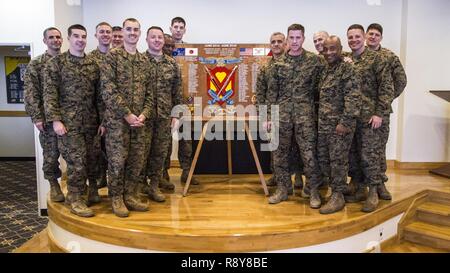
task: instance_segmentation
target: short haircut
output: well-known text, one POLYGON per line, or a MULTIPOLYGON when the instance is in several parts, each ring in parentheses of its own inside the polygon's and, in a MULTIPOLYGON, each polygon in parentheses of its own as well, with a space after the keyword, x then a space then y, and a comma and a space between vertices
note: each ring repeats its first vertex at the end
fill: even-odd
POLYGON ((328 37, 330 36, 327 31, 322 30, 320 31, 319 31, 313 34, 316 35, 318 34, 321 35, 319 34, 324 35, 328 37))
POLYGON ((55 30, 59 32, 60 34, 61 36, 61 34, 60 30, 55 27, 50 27, 46 28, 43 32, 43 36, 45 40, 47 38, 46 36, 48 31, 55 30))
POLYGON ((122 27, 118 26, 113 26, 112 29, 112 31, 122 31, 122 27))
POLYGON ((274 36, 279 35, 280 35, 284 38, 282 39, 285 39, 285 35, 283 33, 279 32, 275 32, 271 34, 270 39, 274 36))
POLYGON ((110 24, 106 22, 100 22, 95 28, 96 32, 98 28, 98 27, 103 26, 107 26, 111 28, 112 28, 110 24))
POLYGON ((172 39, 173 37, 169 34, 165 33, 164 36, 164 38, 172 39))
POLYGON ((383 28, 380 24, 376 23, 374 23, 370 24, 367 28, 367 31, 365 32, 367 32, 372 29, 374 29, 380 32, 381 35, 383 35, 383 28))
POLYGON ((364 27, 362 25, 358 24, 354 24, 348 27, 347 32, 353 29, 358 29, 362 31, 364 34, 365 32, 364 27))
POLYGON ((71 25, 68 29, 68 36, 70 37, 72 33, 72 30, 78 29, 76 30, 82 30, 86 32, 87 34, 87 32, 86 28, 82 25, 78 24, 73 24, 75 25, 71 25))
POLYGON ((122 26, 123 27, 124 27, 126 22, 128 21, 138 23, 140 28, 140 24, 138 20, 134 18, 128 18, 124 20, 122 26))
POLYGON ((332 35, 328 37, 327 40, 333 40, 333 39, 337 40, 337 41, 342 49, 342 44, 340 39, 339 37, 335 35, 332 35))
POLYGON ((289 26, 287 30, 287 33, 289 33, 289 31, 294 30, 298 30, 302 31, 303 34, 305 34, 305 29, 303 25, 299 24, 293 24, 289 26))
POLYGON ((164 32, 162 28, 158 26, 150 26, 152 27, 148 28, 147 33, 148 36, 149 31, 153 29, 155 29, 160 30, 164 35, 164 32))
POLYGON ((183 23, 185 27, 186 25, 186 24, 185 20, 181 17, 174 17, 171 21, 171 25, 172 27, 174 23, 179 22, 183 23))

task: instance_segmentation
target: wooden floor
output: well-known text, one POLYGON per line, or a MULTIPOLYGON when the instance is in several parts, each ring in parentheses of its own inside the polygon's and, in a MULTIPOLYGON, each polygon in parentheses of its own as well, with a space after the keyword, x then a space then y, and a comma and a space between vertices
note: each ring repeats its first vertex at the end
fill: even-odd
MULTIPOLYGON (((388 170, 389 181, 386 185, 393 195, 393 201, 381 201, 379 210, 373 215, 360 212, 362 204, 348 204, 343 211, 330 215, 322 215, 316 210, 309 208, 308 201, 297 196, 290 196, 288 201, 275 205, 268 204, 257 175, 215 176, 197 176, 200 185, 191 187, 186 197, 182 197, 182 188, 179 182, 180 170, 171 168, 172 181, 176 183, 175 193, 166 193, 167 202, 161 203, 149 202, 150 212, 132 212, 128 218, 119 218, 113 215, 106 192, 103 192, 103 203, 93 206, 96 216, 86 219, 75 216, 63 204, 49 203, 49 211, 50 219, 62 227, 92 239, 120 245, 127 245, 131 242, 142 248, 149 245, 162 251, 176 251, 180 244, 190 245, 195 241, 195 248, 188 248, 187 251, 233 251, 233 249, 227 249, 223 242, 236 243, 225 239, 231 236, 241 236, 242 242, 240 251, 249 251, 281 249, 291 244, 294 248, 339 239, 356 232, 356 229, 364 230, 374 225, 374 221, 383 221, 391 218, 408 205, 402 205, 402 201, 425 189, 432 189, 450 192, 450 180, 439 176, 429 174, 428 171, 404 170, 388 170), (338 226, 343 233, 332 235, 329 226, 338 226), (171 244, 163 239, 168 236, 176 237, 178 242, 171 244), (135 230, 135 235, 120 236, 123 231, 135 230), (251 239, 257 237, 264 238, 256 243, 251 239), (148 234, 144 240, 136 234, 148 234), (299 237, 286 236, 284 235, 298 233, 299 237), (116 234, 120 239, 110 239, 116 234)), ((400 252, 428 252, 422 248, 409 245, 396 249, 400 252)), ((17 252, 33 252, 33 247, 17 249, 17 252)), ((45 245, 45 236, 38 236, 41 243, 45 245)), ((388 252, 397 252, 393 245, 388 252)), ((42 245, 38 242, 35 251, 42 245)), ((321 195, 330 195, 328 191, 321 195)))

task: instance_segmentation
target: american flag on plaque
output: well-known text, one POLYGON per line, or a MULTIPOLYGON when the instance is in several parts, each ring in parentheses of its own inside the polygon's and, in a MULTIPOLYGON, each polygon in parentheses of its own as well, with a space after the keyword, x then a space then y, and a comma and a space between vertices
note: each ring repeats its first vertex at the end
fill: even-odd
POLYGON ((253 54, 253 49, 251 48, 240 48, 240 56, 252 56, 253 54))

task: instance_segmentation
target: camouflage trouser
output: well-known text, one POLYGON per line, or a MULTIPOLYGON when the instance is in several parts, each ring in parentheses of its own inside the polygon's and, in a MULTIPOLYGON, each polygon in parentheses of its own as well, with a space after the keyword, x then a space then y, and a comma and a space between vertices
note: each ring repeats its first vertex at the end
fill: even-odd
POLYGON ((98 136, 96 130, 92 130, 89 132, 70 132, 67 134, 58 137, 58 147, 63 157, 67 164, 67 179, 68 191, 72 193, 84 193, 86 186, 86 179, 93 180, 94 182, 98 174, 98 167, 97 163, 100 150, 100 136, 98 136))
POLYGON ((388 115, 387 117, 383 117, 383 121, 381 127, 378 129, 380 130, 381 144, 379 154, 380 152, 380 174, 382 182, 384 182, 388 181, 388 177, 386 175, 387 168, 386 153, 386 146, 389 138, 390 124, 390 118, 388 115))
POLYGON ((278 185, 287 185, 292 182, 290 178, 289 157, 291 146, 296 143, 293 141, 293 134, 299 149, 299 153, 304 165, 304 172, 307 179, 309 179, 311 189, 317 189, 320 185, 320 172, 317 160, 317 133, 316 126, 313 121, 307 121, 309 122, 299 123, 279 122, 279 147, 273 152, 274 164, 274 170, 278 185))
POLYGON ((150 125, 148 127, 147 141, 148 145, 147 149, 147 154, 146 169, 145 174, 150 178, 158 181, 162 178, 162 173, 169 148, 170 143, 172 142, 171 131, 171 119, 164 119, 156 118, 149 121, 150 125))
MULTIPOLYGON (((389 136, 389 125, 390 127, 389 117, 383 119, 381 127, 375 130, 377 133, 379 140, 378 144, 379 164, 379 172, 380 178, 382 182, 386 182, 388 179, 385 173, 387 169, 386 156, 386 146, 389 136)), ((360 159, 361 157, 358 151, 356 136, 356 133, 350 150, 349 157, 349 176, 353 178, 353 180, 360 183, 364 183, 365 179, 364 173, 360 165, 360 159)))
POLYGON ((44 173, 44 178, 48 180, 56 180, 61 177, 61 171, 59 167, 59 159, 60 153, 58 147, 58 138, 55 132, 54 132, 52 123, 44 123, 44 131, 39 133, 39 138, 41 146, 43 150, 43 167, 42 169, 44 173))
POLYGON ((140 180, 140 175, 144 165, 146 144, 146 137, 147 131, 145 126, 137 128, 131 127, 123 121, 108 125, 106 136, 106 149, 108 157, 108 173, 109 177, 108 184, 108 189, 111 196, 116 196, 129 193, 133 195, 140 180))
POLYGON ((105 136, 103 137, 101 137, 101 152, 99 158, 99 171, 98 178, 101 178, 102 176, 106 176, 106 172, 108 168, 108 162, 106 150, 106 141, 105 136))
POLYGON ((381 138, 382 133, 380 129, 372 129, 368 123, 358 119, 355 133, 349 158, 352 172, 350 175, 354 178, 356 182, 368 185, 377 185, 381 183, 380 170, 380 158, 383 156, 380 154, 381 138))
POLYGON ((349 167, 348 160, 348 154, 351 146, 354 133, 354 127, 351 132, 341 136, 333 132, 329 133, 318 133, 318 159, 322 173, 330 179, 330 186, 333 192, 344 192, 346 188, 347 176, 349 167))
MULTIPOLYGON (((185 170, 189 171, 191 166, 192 160, 192 142, 193 141, 189 140, 180 139, 178 142, 178 158, 180 165, 183 170, 185 170)), ((168 150, 165 162, 164 167, 166 170, 170 168, 170 164, 171 160, 170 159, 172 152, 172 141, 170 141, 168 150)))
MULTIPOLYGON (((289 166, 290 174, 297 174, 295 173, 303 174, 303 163, 300 157, 300 153, 298 147, 294 134, 292 136, 292 143, 289 155, 289 166)), ((274 154, 272 151, 271 156, 271 162, 270 167, 273 174, 274 172, 274 154)))

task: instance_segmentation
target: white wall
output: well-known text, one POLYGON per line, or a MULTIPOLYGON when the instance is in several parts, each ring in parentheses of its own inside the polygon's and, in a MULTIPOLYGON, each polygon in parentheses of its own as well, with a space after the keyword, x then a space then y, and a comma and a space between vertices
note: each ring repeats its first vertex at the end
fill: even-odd
POLYGON ((450 142, 449 124, 450 116, 450 104, 428 92, 430 90, 450 90, 450 53, 448 49, 450 42, 450 16, 450 1, 444 0, 431 0, 427 1, 415 0, 408 0, 407 5, 408 16, 407 21, 406 52, 406 72, 408 76, 408 84, 402 101, 403 122, 399 130, 402 134, 397 156, 401 162, 435 162, 450 161, 450 154, 449 150, 450 142))
POLYGON ((83 24, 83 11, 82 13, 83 4, 82 6, 83 0, 54 0, 54 8, 55 26, 61 31, 64 43, 61 48, 61 52, 67 51, 69 47, 67 41, 68 35, 67 30, 71 25, 76 24, 83 24))
MULTIPOLYGON (((402 0, 377 1, 371 0, 320 0, 316 1, 306 0, 250 0, 246 1, 236 0, 229 0, 225 2, 192 0, 191 1, 175 0, 169 2, 136 0, 131 4, 125 1, 117 0, 91 0, 83 2, 83 13, 84 23, 88 30, 88 43, 87 47, 90 51, 96 47, 96 42, 93 36, 96 24, 102 21, 106 21, 113 25, 121 25, 124 18, 133 17, 140 21, 144 32, 139 45, 140 50, 146 50, 145 35, 146 29, 152 25, 157 25, 169 32, 170 20, 176 16, 182 16, 187 22, 187 32, 183 40, 193 43, 265 43, 272 32, 279 31, 286 32, 287 27, 294 22, 302 23, 306 29, 306 41, 304 47, 309 50, 315 51, 312 41, 313 33, 319 30, 326 30, 331 34, 335 34, 341 37, 344 44, 346 44, 345 36, 347 27, 354 23, 359 23, 365 26, 374 22, 380 22, 385 29, 383 45, 400 55, 402 7, 402 0), (369 5, 369 3, 376 3, 381 1, 381 5, 369 5)), ((394 103, 394 114, 391 119, 392 125, 390 140, 387 149, 387 159, 396 159, 397 113, 397 104, 394 103)))

